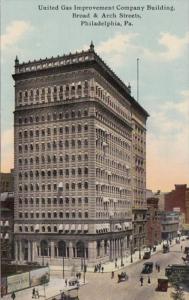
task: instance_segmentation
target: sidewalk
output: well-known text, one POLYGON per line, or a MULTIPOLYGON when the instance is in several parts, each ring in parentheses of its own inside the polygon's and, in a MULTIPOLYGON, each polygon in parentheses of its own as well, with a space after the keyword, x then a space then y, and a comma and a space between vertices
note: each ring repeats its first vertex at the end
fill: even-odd
MULTIPOLYGON (((47 299, 56 295, 62 292, 63 291, 67 291, 73 288, 75 288, 78 286, 69 286, 65 284, 65 280, 63 279, 52 277, 50 277, 50 279, 49 283, 44 286, 44 285, 35 286, 35 290, 38 290, 40 299, 42 298, 47 299)), ((35 298, 32 298, 32 291, 34 287, 31 288, 28 288, 24 290, 16 292, 15 291, 16 296, 15 300, 31 300, 35 298)), ((10 293, 2 298, 4 300, 12 300, 11 295, 10 293)), ((81 280, 79 280, 80 287, 87 283, 87 280, 85 283, 81 280)))
MULTIPOLYGON (((124 255, 122 259, 124 266, 121 266, 121 258, 118 258, 117 261, 117 267, 115 267, 115 261, 109 262, 100 265, 104 268, 104 273, 109 273, 113 271, 117 271, 122 269, 134 263, 136 263, 140 261, 143 258, 144 250, 141 250, 141 259, 139 259, 139 251, 136 251, 132 256, 132 258, 133 262, 131 263, 131 255, 125 256, 124 255)), ((151 251, 151 255, 153 255, 161 251, 162 251, 163 245, 163 241, 162 243, 156 246, 156 251, 151 251)), ((58 271, 57 272, 61 271, 62 273, 62 266, 50 266, 50 271, 54 272, 58 271)), ((94 267, 87 266, 87 273, 90 272, 94 273, 94 267)), ((65 266, 65 271, 71 271, 72 266, 65 266)), ((175 240, 176 239, 172 240, 172 244, 170 246, 171 248, 174 244, 175 246, 175 240)), ((78 269, 77 271, 79 271, 78 269)))

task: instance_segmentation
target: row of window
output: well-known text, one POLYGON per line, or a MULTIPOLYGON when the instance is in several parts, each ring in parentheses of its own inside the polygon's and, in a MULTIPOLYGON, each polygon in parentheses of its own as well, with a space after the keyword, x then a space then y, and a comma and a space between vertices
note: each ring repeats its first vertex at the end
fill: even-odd
MULTIPOLYGON (((33 183, 29 184, 22 184, 24 185, 19 184, 19 189, 18 187, 19 192, 25 191, 50 191, 52 190, 57 191, 59 189, 63 190, 63 187, 59 188, 60 187, 56 184, 43 184, 39 185, 38 183, 36 184, 32 184, 33 183)), ((65 190, 73 190, 77 189, 79 190, 83 189, 88 190, 88 182, 84 182, 84 183, 81 182, 77 183, 77 184, 72 182, 71 184, 67 183, 65 183, 65 190)))
POLYGON ((61 127, 57 128, 57 127, 52 128, 48 127, 49 128, 39 130, 39 129, 34 130, 34 129, 19 131, 18 136, 20 138, 25 137, 23 138, 34 137, 45 137, 46 135, 49 136, 52 134, 54 135, 61 134, 66 133, 64 134, 74 133, 76 132, 81 133, 82 131, 87 132, 88 130, 88 124, 84 124, 83 126, 80 124, 76 125, 78 126, 72 125, 71 127, 67 126, 64 127, 66 128, 61 127))
MULTIPOLYGON (((47 155, 46 158, 43 154, 41 157, 37 156, 35 158, 31 157, 30 159, 25 158, 25 159, 20 158, 18 159, 18 163, 21 167, 22 164, 26 165, 28 164, 33 165, 34 163, 36 164, 40 164, 40 163, 44 164, 45 162, 50 163, 55 163, 59 162, 62 163, 63 161, 63 157, 61 154, 57 159, 57 155, 51 155, 53 156, 47 155)), ((80 162, 83 161, 88 161, 88 154, 84 154, 82 155, 80 154, 76 156, 77 155, 70 155, 70 157, 67 153, 64 157, 65 162, 73 161, 77 161, 76 160, 80 162)), ((59 175, 63 175, 63 170, 61 170, 61 174, 59 175)))
POLYGON ((80 110, 76 111, 72 110, 73 111, 66 111, 65 113, 61 112, 57 113, 58 112, 50 113, 46 114, 48 115, 43 115, 39 116, 39 115, 32 116, 32 115, 28 117, 19 117, 18 119, 18 123, 21 124, 30 124, 42 122, 49 121, 47 122, 65 119, 72 119, 77 117, 80 118, 84 116, 85 117, 89 116, 88 115, 88 110, 85 108, 84 110, 80 110))
POLYGON ((88 211, 85 211, 83 214, 80 210, 79 212, 72 211, 71 213, 69 212, 64 212, 66 213, 60 212, 40 212, 42 213, 36 212, 29 212, 31 213, 25 212, 19 212, 18 215, 19 218, 25 218, 23 219, 30 218, 49 218, 47 219, 56 218, 67 218, 65 219, 74 218, 88 218, 88 211))
POLYGON ((25 205, 29 204, 33 205, 33 204, 37 205, 41 204, 43 205, 47 204, 49 205, 54 204, 54 205, 58 204, 62 205, 65 204, 69 204, 71 203, 73 205, 78 204, 76 205, 81 205, 82 203, 87 204, 88 204, 88 197, 80 198, 82 197, 77 198, 73 198, 65 197, 65 199, 62 198, 64 197, 58 197, 60 198, 54 197, 53 199, 49 197, 50 198, 40 198, 36 197, 38 198, 29 198, 31 199, 25 198, 24 199, 20 198, 19 197, 18 201, 21 206, 24 202, 25 205))
MULTIPOLYGON (((31 171, 27 172, 26 170, 24 173, 20 172, 18 173, 19 179, 25 178, 26 180, 29 176, 30 178, 37 177, 41 176, 42 178, 47 176, 48 177, 52 177, 50 176, 56 177, 58 175, 58 171, 55 169, 53 170, 46 170, 48 171, 41 170, 43 171, 36 170, 35 172, 31 171)), ((83 175, 81 174, 88 175, 88 167, 84 167, 83 169, 81 168, 73 169, 73 167, 70 171, 70 169, 66 169, 65 168, 64 173, 66 176, 73 175, 71 176, 79 175, 83 175)), ((59 172, 59 175, 63 175, 63 172, 59 172)), ((63 171, 62 168, 61 171, 63 171)))
POLYGON ((72 141, 66 140, 65 140, 64 144, 62 140, 58 141, 60 142, 55 141, 46 143, 38 143, 27 145, 29 144, 22 145, 18 145, 18 151, 19 153, 26 152, 30 151, 30 152, 34 151, 38 151, 43 150, 41 151, 50 150, 54 150, 58 148, 61 149, 63 149, 63 145, 66 148, 75 148, 77 145, 77 148, 81 148, 82 146, 87 147, 88 147, 88 139, 84 139, 83 141, 81 140, 70 140, 72 141))

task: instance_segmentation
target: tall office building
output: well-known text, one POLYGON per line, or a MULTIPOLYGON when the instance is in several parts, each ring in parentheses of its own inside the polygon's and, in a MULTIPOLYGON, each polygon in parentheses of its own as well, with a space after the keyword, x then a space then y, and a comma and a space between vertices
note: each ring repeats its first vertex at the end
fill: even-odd
MULTIPOLYGON (((130 93, 130 88, 125 85, 95 52, 92 42, 89 50, 67 55, 43 59, 25 63, 20 63, 17 57, 15 61, 15 110, 14 117, 15 159, 15 248, 17 261, 36 261, 42 263, 59 264, 63 256, 65 264, 80 264, 80 262, 90 265, 111 260, 126 255, 130 248, 132 232, 133 176, 132 134, 133 130, 133 119, 138 125, 138 115, 142 116, 145 124, 148 114, 134 99, 130 93)), ((146 195, 142 194, 140 205, 144 204, 146 195)), ((143 182, 145 186, 145 172, 143 172, 143 182)))

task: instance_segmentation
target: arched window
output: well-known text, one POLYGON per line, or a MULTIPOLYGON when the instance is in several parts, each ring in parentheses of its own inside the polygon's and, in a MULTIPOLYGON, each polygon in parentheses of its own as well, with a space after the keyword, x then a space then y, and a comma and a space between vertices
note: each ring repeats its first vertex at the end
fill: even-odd
POLYGON ((82 241, 78 241, 76 245, 77 253, 77 257, 84 257, 84 243, 82 241))
POLYGON ((63 241, 59 241, 58 244, 58 256, 62 257, 66 257, 66 243, 63 241))
POLYGON ((43 239, 40 243, 41 252, 41 256, 48 256, 48 241, 44 240, 43 239))

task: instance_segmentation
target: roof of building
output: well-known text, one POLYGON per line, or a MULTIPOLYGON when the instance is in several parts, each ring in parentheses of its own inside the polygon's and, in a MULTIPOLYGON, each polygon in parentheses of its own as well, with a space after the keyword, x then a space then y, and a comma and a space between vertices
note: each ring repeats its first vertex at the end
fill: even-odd
POLYGON ((16 80, 20 78, 28 77, 37 76, 37 74, 45 74, 49 69, 52 74, 57 68, 61 71, 71 70, 69 68, 75 66, 78 68, 85 65, 87 67, 93 67, 100 71, 100 73, 110 81, 112 85, 114 85, 119 91, 137 110, 142 111, 146 118, 149 116, 148 112, 131 96, 130 85, 128 87, 102 59, 94 50, 94 44, 91 42, 89 49, 85 51, 70 53, 66 55, 48 58, 31 61, 19 63, 18 57, 16 57, 15 64, 15 73, 12 77, 16 80))

